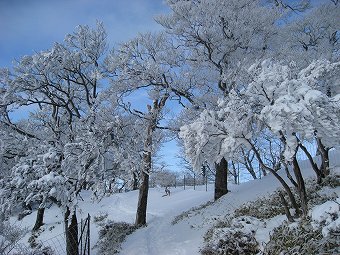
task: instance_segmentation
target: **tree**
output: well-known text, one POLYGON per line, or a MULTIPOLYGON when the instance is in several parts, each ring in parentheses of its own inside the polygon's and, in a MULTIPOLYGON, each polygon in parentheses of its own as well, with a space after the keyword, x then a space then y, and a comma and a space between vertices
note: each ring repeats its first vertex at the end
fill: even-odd
MULTIPOLYGON (((247 0, 237 1, 197 1, 169 0, 168 3, 172 11, 169 15, 162 16, 157 20, 166 30, 170 34, 176 38, 188 54, 187 58, 187 62, 195 72, 203 76, 204 85, 201 92, 204 97, 210 96, 212 100, 209 102, 204 99, 204 108, 216 109, 217 105, 217 98, 222 95, 227 96, 234 89, 240 89, 244 84, 246 78, 244 75, 247 65, 252 62, 254 58, 261 58, 271 51, 270 41, 275 33, 276 28, 274 24, 278 17, 278 13, 273 8, 263 5, 258 1, 251 1, 247 0)), ((217 167, 215 175, 223 177, 228 170, 223 167, 217 167)), ((227 191, 223 181, 217 181, 214 185, 221 185, 215 189, 227 191)), ((221 157, 211 166, 220 166, 219 161, 223 159, 221 157)), ((224 194, 219 192, 219 196, 224 194)))
POLYGON ((165 187, 176 186, 176 183, 178 175, 177 173, 167 169, 166 163, 164 162, 162 162, 159 166, 155 166, 154 169, 154 170, 151 176, 151 181, 152 187, 160 186, 165 187))
POLYGON ((329 98, 319 90, 313 89, 310 85, 319 82, 325 74, 338 70, 339 63, 330 63, 326 61, 313 62, 308 68, 302 70, 295 76, 289 67, 265 61, 258 68, 252 67, 249 72, 253 75, 253 82, 243 91, 239 93, 233 92, 226 98, 221 98, 218 111, 205 110, 195 122, 182 127, 180 135, 185 141, 186 153, 196 167, 200 166, 202 160, 207 159, 212 162, 226 155, 230 158, 237 160, 237 155, 243 146, 252 149, 261 167, 270 172, 280 181, 289 195, 291 202, 299 215, 299 209, 292 193, 286 182, 280 177, 275 168, 271 167, 266 163, 261 155, 261 151, 256 146, 256 142, 264 132, 270 132, 280 140, 284 147, 283 151, 278 150, 282 164, 292 163, 296 181, 293 182, 298 188, 303 214, 307 214, 307 198, 302 175, 296 157, 296 153, 302 145, 302 141, 314 139, 316 130, 322 131, 322 138, 328 146, 338 146, 339 119, 338 97, 329 98))
POLYGON ((182 103, 183 98, 191 102, 194 89, 192 86, 193 83, 191 74, 187 72, 187 67, 183 64, 185 52, 178 50, 175 46, 170 38, 162 33, 157 34, 142 34, 127 43, 123 44, 116 51, 112 51, 106 61, 108 70, 114 75, 118 76, 113 81, 112 93, 118 96, 124 107, 131 114, 138 116, 143 120, 145 129, 143 133, 144 142, 142 164, 140 179, 139 196, 136 219, 136 225, 146 225, 146 215, 149 179, 151 173, 154 150, 157 145, 155 138, 158 134, 157 129, 165 129, 159 125, 164 116, 164 112, 167 102, 173 100, 182 103), (142 90, 146 91, 148 95, 146 102, 146 111, 138 109, 131 109, 131 103, 125 103, 131 93, 142 90))
MULTIPOLYGON (((42 153, 44 164, 38 164, 43 167, 40 173, 45 171, 44 175, 37 176, 35 181, 37 185, 42 183, 42 188, 35 189, 32 197, 40 196, 45 197, 53 190, 49 188, 49 183, 58 182, 60 189, 54 190, 62 196, 56 196, 65 211, 65 223, 70 225, 66 227, 67 237, 77 226, 75 207, 78 195, 91 171, 95 171, 97 167, 103 163, 102 154, 107 149, 100 144, 104 139, 112 134, 106 130, 96 130, 95 122, 99 121, 101 107, 106 101, 99 101, 100 89, 100 83, 105 75, 101 63, 103 55, 106 49, 106 34, 102 24, 98 23, 96 29, 91 29, 86 26, 79 26, 76 32, 67 36, 63 44, 56 43, 50 50, 23 57, 14 68, 13 73, 7 76, 5 87, 6 92, 0 104, 6 111, 12 107, 22 107, 33 105, 37 110, 31 114, 30 119, 41 132, 35 132, 36 136, 47 143, 41 145, 37 144, 37 149, 47 149, 42 153), (101 133, 100 138, 93 135, 87 143, 81 143, 91 134, 101 133), (53 162, 52 166, 47 164, 47 160, 53 162), (73 220, 68 221, 69 215, 73 220)), ((14 130, 31 138, 28 132, 17 128, 8 117, 6 112, 1 122, 14 130)), ((73 247, 67 247, 68 255, 78 251, 75 242, 68 241, 67 244, 73 247)))
POLYGON ((282 43, 280 45, 281 49, 277 51, 282 54, 282 58, 290 60, 287 61, 295 61, 300 68, 306 67, 310 64, 311 60, 324 59, 331 61, 336 61, 339 57, 339 25, 337 21, 339 18, 339 6, 328 1, 321 4, 304 13, 303 15, 295 15, 295 19, 288 19, 288 23, 279 33, 279 39, 282 43))

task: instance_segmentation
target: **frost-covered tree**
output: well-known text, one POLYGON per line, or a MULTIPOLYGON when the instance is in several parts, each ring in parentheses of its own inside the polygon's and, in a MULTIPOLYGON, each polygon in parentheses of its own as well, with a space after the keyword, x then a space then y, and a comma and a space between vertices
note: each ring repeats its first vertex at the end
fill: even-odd
MULTIPOLYGON (((296 157, 296 153, 303 145, 303 141, 309 141, 319 137, 329 147, 339 146, 339 115, 338 95, 330 98, 315 86, 326 75, 331 73, 338 78, 333 80, 338 84, 339 80, 338 73, 339 63, 332 63, 325 61, 316 62, 297 73, 294 73, 294 68, 274 63, 270 61, 265 61, 259 65, 255 65, 248 70, 254 79, 245 90, 239 93, 233 92, 226 98, 221 99, 217 111, 205 110, 195 122, 182 127, 180 135, 184 139, 187 156, 191 159, 194 166, 198 168, 203 160, 207 159, 211 162, 215 162, 226 155, 236 160, 240 149, 245 146, 253 150, 259 163, 262 167, 276 176, 290 195, 292 203, 297 210, 296 202, 287 184, 276 172, 274 168, 268 166, 256 145, 255 141, 261 138, 263 131, 270 132, 280 140, 284 148, 280 157, 284 164, 292 163, 297 187, 300 193, 301 205, 304 214, 307 214, 307 200, 304 182, 296 157)), ((318 177, 321 178, 320 169, 313 167, 318 177)))
POLYGON ((291 158, 296 149, 296 145, 302 146, 301 142, 306 140, 321 139, 324 144, 328 147, 338 146, 338 114, 337 95, 329 97, 326 91, 322 90, 322 85, 326 79, 332 81, 334 87, 338 87, 339 81, 338 73, 339 67, 339 63, 332 63, 325 61, 316 61, 296 74, 293 68, 264 62, 260 68, 260 73, 254 82, 250 84, 248 91, 250 97, 254 97, 256 104, 264 106, 259 116, 267 123, 274 123, 269 126, 274 134, 287 131, 285 135, 287 139, 284 155, 287 159, 291 158))
MULTIPOLYGON (((261 4, 260 1, 251 1, 247 0, 237 1, 197 1, 169 0, 168 4, 171 10, 170 14, 159 17, 157 20, 166 30, 170 34, 175 37, 187 53, 187 62, 195 72, 201 77, 205 87, 201 90, 201 94, 204 108, 213 109, 217 107, 217 99, 222 95, 227 96, 234 89, 238 90, 244 86, 247 76, 244 75, 248 65, 255 59, 265 57, 271 50, 271 42, 276 30, 275 22, 280 15, 272 5, 261 4)), ((218 157, 216 162, 210 162, 212 167, 216 167, 215 199, 227 193, 227 178, 228 158, 222 157, 218 157)), ((196 111, 196 116, 199 115, 200 111, 196 111)))
POLYGON ((339 21, 340 17, 339 12, 339 5, 331 1, 322 1, 321 3, 304 12, 303 14, 295 15, 294 18, 287 19, 287 24, 279 31, 278 38, 280 42, 277 54, 278 53, 281 57, 290 61, 294 61, 302 67, 308 66, 312 60, 321 59, 326 59, 330 61, 335 61, 339 60, 339 21))
MULTIPOLYGON (((35 157, 43 156, 43 164, 38 163, 45 175, 38 176, 36 186, 42 185, 32 197, 39 196, 45 197, 54 190, 64 194, 58 198, 61 205, 65 210, 65 218, 67 238, 67 246, 75 246, 66 250, 70 251, 76 251, 76 239, 72 240, 69 237, 76 233, 76 218, 75 209, 79 192, 83 189, 84 183, 92 171, 97 170, 97 166, 103 162, 101 156, 107 148, 102 144, 106 137, 111 135, 109 130, 99 125, 95 126, 100 120, 100 112, 106 101, 101 98, 102 87, 101 83, 105 75, 101 62, 106 49, 106 34, 102 24, 98 23, 96 30, 85 26, 79 26, 75 33, 66 36, 64 43, 56 43, 50 50, 23 57, 17 64, 6 80, 4 88, 5 93, 2 97, 1 106, 7 109, 31 106, 35 109, 29 118, 37 129, 36 136, 42 141, 46 141, 36 151, 41 151, 45 145, 46 150, 35 157), (70 216, 72 224, 68 225, 70 216), (95 136, 96 131, 101 137, 95 136), (54 162, 51 166, 48 162, 54 162), (61 183, 58 187, 56 183, 61 183)), ((15 125, 8 119, 4 118, 3 123, 24 134, 29 132, 16 129, 15 125)), ((38 158, 33 161, 39 162, 38 158)))
POLYGON ((244 65, 251 63, 251 59, 258 58, 265 53, 269 46, 270 41, 276 29, 274 23, 278 17, 278 14, 272 7, 261 5, 259 1, 251 1, 247 0, 237 1, 199 1, 169 0, 168 4, 172 12, 168 15, 160 16, 157 20, 166 30, 170 34, 181 42, 189 53, 188 59, 191 65, 196 67, 202 71, 205 69, 209 71, 209 75, 211 78, 212 86, 218 86, 222 92, 226 93, 236 86, 238 73, 242 69, 244 65))
POLYGON ((165 115, 167 102, 174 100, 183 104, 182 100, 192 101, 194 90, 193 84, 195 76, 188 72, 185 63, 185 52, 177 48, 173 41, 166 35, 162 33, 156 34, 142 34, 130 41, 122 45, 110 54, 106 61, 108 70, 117 76, 113 81, 112 93, 118 95, 121 99, 121 103, 128 112, 141 118, 144 123, 144 129, 142 132, 144 140, 141 165, 139 195, 136 220, 136 225, 145 225, 149 180, 152 168, 152 163, 157 143, 158 129, 161 128, 161 122, 165 115), (129 102, 129 96, 136 91, 142 91, 147 92, 148 97, 143 101, 146 105, 145 109, 139 107, 138 109, 129 102))

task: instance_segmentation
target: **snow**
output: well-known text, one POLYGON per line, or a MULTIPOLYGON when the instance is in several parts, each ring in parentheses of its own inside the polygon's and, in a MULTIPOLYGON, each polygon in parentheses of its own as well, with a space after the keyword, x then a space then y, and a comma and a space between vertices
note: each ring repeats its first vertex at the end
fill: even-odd
POLYGON ((340 199, 338 196, 337 201, 327 201, 324 203, 320 205, 315 206, 310 212, 310 215, 312 219, 312 225, 314 228, 318 228, 321 224, 323 226, 322 231, 323 236, 326 237, 330 234, 328 233, 333 230, 340 229, 340 199))
MULTIPOLYGON (((185 191, 183 187, 171 188, 171 196, 164 196, 164 188, 150 188, 147 215, 147 226, 136 231, 128 237, 122 245, 121 255, 193 255, 198 254, 203 244, 203 237, 207 230, 220 220, 224 220, 240 206, 245 203, 270 194, 280 186, 279 182, 271 175, 267 175, 263 179, 250 181, 239 185, 229 184, 228 188, 230 192, 214 203, 199 210, 194 210, 187 214, 173 225, 174 218, 183 212, 212 200, 214 186, 209 184, 207 193, 204 186, 198 186, 195 191, 192 187, 186 187, 185 191)), ((109 197, 105 197, 99 202, 92 202, 90 192, 82 192, 83 201, 79 202, 78 213, 78 220, 86 217, 89 212, 91 216, 91 246, 93 247, 98 239, 99 226, 93 220, 95 216, 108 215, 107 219, 134 223, 138 195, 138 191, 130 191, 132 192, 114 194, 109 197)), ((45 213, 45 224, 39 238, 44 244, 55 245, 60 251, 64 249, 65 242, 63 238, 64 227, 63 220, 63 212, 53 204, 45 213)), ((340 227, 339 206, 340 198, 336 201, 329 201, 312 209, 311 214, 314 224, 323 224, 323 234, 327 235, 331 230, 340 227)), ((261 246, 269 241, 269 235, 275 227, 279 226, 286 219, 283 214, 270 219, 264 220, 250 219, 246 226, 249 231, 255 230, 255 236, 261 246)), ((35 220, 36 212, 27 216, 20 222, 21 226, 31 228, 35 220)), ((310 169, 309 165, 302 162, 304 177, 314 176, 314 172, 310 169)), ((29 233, 22 242, 27 244, 29 233)), ((322 193, 329 193, 334 191, 325 189, 322 193)), ((340 167, 332 169, 340 173, 340 167)), ((91 254, 96 255, 97 251, 92 249, 91 254)))
POLYGON ((273 231, 273 229, 279 226, 285 221, 286 221, 286 216, 284 215, 279 215, 264 221, 266 222, 265 223, 265 227, 257 229, 255 235, 255 237, 258 242, 260 246, 260 249, 262 249, 264 244, 265 244, 269 241, 271 232, 273 231))
POLYGON ((337 214, 339 212, 340 208, 339 204, 333 201, 328 201, 320 205, 316 206, 312 209, 311 214, 312 220, 313 220, 317 222, 321 222, 325 221, 328 222, 331 220, 329 216, 333 214, 337 214))

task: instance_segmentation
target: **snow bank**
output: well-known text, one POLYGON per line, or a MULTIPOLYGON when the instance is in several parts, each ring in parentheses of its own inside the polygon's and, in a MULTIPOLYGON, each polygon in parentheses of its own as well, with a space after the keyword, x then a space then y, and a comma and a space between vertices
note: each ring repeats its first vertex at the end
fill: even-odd
POLYGON ((336 198, 338 199, 335 201, 328 201, 320 205, 318 205, 311 209, 309 216, 311 216, 312 221, 312 225, 314 229, 318 228, 322 225, 322 233, 325 238, 329 235, 330 231, 340 230, 340 198, 336 198))

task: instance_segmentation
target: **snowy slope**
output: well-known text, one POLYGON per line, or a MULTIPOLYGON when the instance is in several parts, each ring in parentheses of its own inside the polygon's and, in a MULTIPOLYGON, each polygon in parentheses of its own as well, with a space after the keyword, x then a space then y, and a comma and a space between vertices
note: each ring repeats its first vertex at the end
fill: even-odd
MULTIPOLYGON (((213 204, 203 209, 189 217, 174 225, 171 224, 177 210, 166 213, 163 218, 157 218, 145 228, 138 230, 127 238, 126 242, 123 244, 122 255, 192 255, 199 254, 200 247, 203 243, 203 235, 214 223, 232 213, 241 205, 249 201, 253 201, 260 197, 267 196, 281 186, 274 176, 269 175, 260 180, 255 180, 239 185, 229 185, 228 189, 232 191, 213 204)), ((301 162, 304 177, 314 177, 314 172, 311 170, 308 162, 301 162)), ((331 160, 339 165, 339 160, 333 154, 331 160)), ((282 218, 272 219, 278 221, 278 225, 282 223, 282 218)), ((183 199, 184 193, 177 199, 183 199)), ((263 235, 268 235, 270 228, 263 235)), ((332 170, 340 172, 340 168, 332 170)))
MULTIPOLYGON (((208 192, 205 191, 205 187, 196 187, 196 191, 191 187, 186 187, 186 191, 181 188, 171 188, 171 196, 162 197, 165 193, 163 188, 154 188, 149 190, 149 198, 147 218, 150 227, 155 226, 160 228, 159 223, 166 219, 172 220, 172 217, 192 207, 204 203, 213 197, 213 186, 208 187, 208 192)), ((107 218, 116 221, 123 221, 133 223, 135 219, 136 208, 137 204, 138 190, 125 193, 113 194, 112 196, 103 198, 100 202, 92 202, 90 198, 90 192, 83 192, 81 195, 84 201, 80 202, 77 214, 79 220, 86 217, 88 213, 92 216, 91 227, 91 246, 94 246, 98 239, 98 233, 99 229, 98 225, 93 222, 93 218, 98 215, 108 214, 107 218)), ((60 254, 64 254, 65 241, 63 235, 64 230, 63 217, 63 211, 54 205, 45 211, 45 216, 43 230, 38 239, 45 245, 49 245, 60 254)), ((36 211, 27 216, 22 220, 18 222, 14 216, 11 221, 17 223, 17 225, 31 229, 35 221, 36 211)), ((28 239, 30 235, 29 232, 21 242, 22 246, 28 246, 28 239)), ((92 250, 91 254, 97 254, 96 250, 92 250)), ((145 228, 140 231, 147 230, 150 228, 145 228)))
MULTIPOLYGON (((266 196, 281 186, 273 176, 269 175, 260 180, 255 180, 239 185, 229 185, 228 189, 232 191, 213 204, 198 211, 194 211, 174 225, 171 224, 175 217, 185 211, 191 208, 205 203, 213 198, 213 186, 208 187, 207 193, 204 186, 198 187, 194 191, 191 186, 184 190, 181 188, 171 188, 171 196, 164 196, 164 188, 156 188, 150 189, 147 219, 149 225, 138 230, 128 237, 122 246, 121 255, 192 255, 199 254, 200 247, 203 243, 203 235, 214 223, 230 214, 241 205, 248 201, 253 201, 259 197, 266 196)), ((92 216, 91 229, 91 243, 92 247, 98 241, 98 226, 93 221, 94 216, 108 213, 108 218, 117 221, 125 221, 130 223, 134 223, 138 194, 138 190, 126 193, 114 194, 110 197, 106 197, 99 202, 91 202, 89 192, 82 192, 83 201, 79 203, 78 215, 78 219, 85 218, 88 213, 92 216)), ((54 249, 58 250, 59 254, 64 254, 65 242, 63 236, 64 229, 63 218, 63 214, 59 208, 53 206, 45 211, 45 220, 44 231, 40 234, 39 239, 44 245, 49 245, 54 249)), ((18 223, 24 227, 32 228, 36 216, 34 212, 18 223)), ((304 168, 304 173, 305 177, 314 175, 308 164, 301 164, 304 168)), ((27 246, 28 234, 22 242, 27 246)), ((94 255, 98 252, 94 250, 90 253, 94 255)), ((336 171, 340 171, 338 167, 336 171)))
MULTIPOLYGON (((137 231, 127 238, 126 242, 123 244, 122 255, 190 255, 199 254, 199 249, 203 242, 203 235, 212 225, 229 214, 233 213, 234 210, 246 202, 254 200, 259 197, 264 196, 277 189, 278 183, 272 176, 268 176, 260 180, 251 181, 240 185, 230 185, 231 192, 212 205, 200 211, 172 226, 171 222, 176 215, 174 214, 177 210, 164 214, 164 217, 156 219, 147 227, 137 231)), ((180 199, 184 199, 183 195, 180 199)), ((174 197, 170 199, 176 199, 174 197)))

